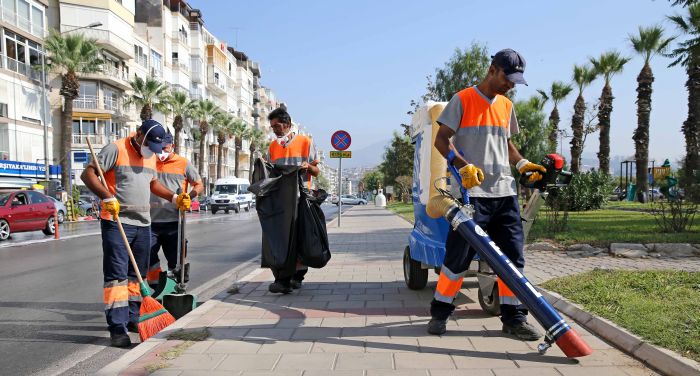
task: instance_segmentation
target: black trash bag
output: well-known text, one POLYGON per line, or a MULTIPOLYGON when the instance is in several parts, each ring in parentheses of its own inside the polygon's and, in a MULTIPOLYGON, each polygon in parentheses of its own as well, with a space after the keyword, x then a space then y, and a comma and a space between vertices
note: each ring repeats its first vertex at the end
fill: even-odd
POLYGON ((296 249, 296 226, 299 190, 298 180, 299 168, 295 166, 287 166, 275 165, 265 162, 261 159, 256 159, 253 177, 253 181, 248 190, 256 195, 256 208, 262 229, 262 255, 261 266, 279 270, 288 271, 293 274, 297 258, 296 249))
POLYGON ((313 191, 300 187, 300 193, 297 223, 297 241, 296 250, 301 263, 309 267, 316 268, 322 268, 327 264, 331 257, 327 232, 325 216, 320 206, 326 199, 327 195, 326 191, 321 189, 313 191))

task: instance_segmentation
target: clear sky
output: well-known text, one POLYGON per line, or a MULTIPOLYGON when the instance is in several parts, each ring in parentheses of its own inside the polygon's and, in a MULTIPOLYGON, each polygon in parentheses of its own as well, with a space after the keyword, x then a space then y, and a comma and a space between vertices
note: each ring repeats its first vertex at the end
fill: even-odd
MULTIPOLYGON (((400 130, 399 124, 411 121, 407 114, 410 100, 419 98, 424 92, 426 75, 431 74, 448 60, 456 47, 468 47, 473 40, 486 43, 491 53, 507 47, 519 50, 527 62, 525 77, 531 86, 518 86, 517 99, 524 99, 549 86, 553 80, 571 81, 573 65, 583 63, 607 50, 616 49, 633 58, 622 73, 611 80, 615 98, 611 129, 611 155, 634 155, 632 133, 636 125, 636 78, 643 63, 630 46, 627 35, 637 32, 638 26, 663 25, 669 36, 679 33, 666 19, 666 15, 683 12, 683 8, 670 6, 667 0, 509 1, 495 2, 386 0, 320 1, 303 0, 285 1, 257 0, 253 1, 193 0, 191 5, 202 10, 206 27, 216 35, 238 49, 261 64, 263 85, 270 87, 287 103, 292 117, 312 132, 319 147, 328 151, 332 132, 338 129, 348 130, 353 136, 352 151, 391 137, 393 131, 400 130)), ((685 144, 680 128, 687 115, 687 95, 684 70, 680 67, 668 68, 669 59, 658 56, 651 62, 655 78, 652 104, 650 158, 676 160, 684 154, 685 144)), ((575 92, 560 105, 561 128, 569 129, 575 92)), ((583 93, 587 101, 597 101, 603 84, 600 78, 583 93)), ((599 147, 596 134, 586 142, 584 153, 596 153, 599 147)), ((563 153, 568 159, 568 139, 563 153)), ((550 104, 545 107, 547 115, 551 109, 550 104)))

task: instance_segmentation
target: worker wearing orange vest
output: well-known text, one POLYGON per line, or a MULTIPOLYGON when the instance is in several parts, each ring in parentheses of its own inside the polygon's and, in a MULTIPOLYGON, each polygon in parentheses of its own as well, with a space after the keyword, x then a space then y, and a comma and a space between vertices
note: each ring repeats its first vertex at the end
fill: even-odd
MULTIPOLYGON (((306 172, 301 176, 310 190, 313 177, 318 176, 320 169, 316 166, 319 162, 312 141, 309 137, 297 133, 291 130, 292 122, 290 116, 284 107, 280 107, 269 113, 268 119, 277 139, 270 143, 268 159, 271 163, 281 165, 292 165, 299 166, 306 172)), ((269 287, 269 292, 288 294, 294 289, 300 289, 308 268, 297 261, 296 270, 293 274, 285 270, 272 270, 275 280, 269 287)))
MULTIPOLYGON (((151 245, 150 266, 146 277, 150 286, 157 286, 161 270, 159 254, 161 246, 166 259, 169 277, 174 278, 172 273, 176 267, 178 259, 177 249, 179 212, 176 206, 169 201, 151 193, 151 245)), ((156 168, 159 182, 169 189, 175 191, 179 189, 185 190, 185 182, 189 190, 190 199, 196 197, 204 190, 202 180, 194 167, 186 158, 174 153, 173 137, 169 132, 164 138, 164 145, 161 153, 157 154, 156 168)), ((185 282, 188 278, 188 272, 186 267, 185 282)))
MULTIPOLYGON (((516 84, 526 84, 523 75, 525 64, 523 57, 514 50, 506 49, 494 55, 486 78, 476 86, 464 89, 454 95, 437 120, 440 126, 435 142, 435 147, 450 163, 459 169, 462 187, 469 189, 470 201, 475 211, 473 217, 476 223, 487 231, 491 238, 521 272, 524 267, 523 247, 524 237, 514 180, 509 166, 514 164, 520 173, 533 172, 529 179, 533 182, 541 179, 546 168, 524 159, 510 140, 519 130, 513 104, 505 95, 516 84)), ((445 246, 446 252, 431 308, 431 319, 428 325, 428 333, 440 335, 446 332, 446 321, 455 308, 453 301, 460 288, 474 251, 456 231, 449 231, 445 246)), ((529 312, 499 278, 498 285, 502 326, 503 332, 514 335, 521 340, 536 340, 542 335, 525 320, 529 312)), ((452 194, 456 197, 461 197, 458 186, 452 185, 452 194)))
POLYGON ((101 225, 103 256, 103 273, 104 277, 103 296, 106 319, 113 347, 128 347, 132 344, 126 331, 137 331, 141 298, 136 273, 145 274, 148 268, 150 251, 150 197, 151 193, 170 201, 182 210, 190 207, 190 196, 186 193, 176 194, 157 181, 155 153, 161 153, 163 146, 163 139, 166 134, 165 128, 155 120, 145 120, 134 135, 116 141, 104 147, 97 157, 104 172, 107 188, 100 182, 98 173, 94 164, 90 163, 80 176, 85 185, 102 200, 101 225), (115 220, 118 215, 140 271, 133 269, 124 243, 115 220))

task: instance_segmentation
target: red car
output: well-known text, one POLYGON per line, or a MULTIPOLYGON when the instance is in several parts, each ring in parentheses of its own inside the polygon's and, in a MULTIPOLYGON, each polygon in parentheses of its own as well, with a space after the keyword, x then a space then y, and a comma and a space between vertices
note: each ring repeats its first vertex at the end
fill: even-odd
POLYGON ((52 235, 55 231, 55 218, 56 208, 49 198, 40 192, 23 190, 25 191, 18 191, 6 192, 0 194, 0 240, 5 240, 9 238, 11 233, 20 232, 41 230, 47 235, 52 235))

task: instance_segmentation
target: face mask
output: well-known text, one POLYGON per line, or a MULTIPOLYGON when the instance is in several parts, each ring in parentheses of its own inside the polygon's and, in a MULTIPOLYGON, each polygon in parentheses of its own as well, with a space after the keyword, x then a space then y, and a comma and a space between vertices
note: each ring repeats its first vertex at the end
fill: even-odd
POLYGON ((284 146, 291 140, 293 133, 292 131, 289 131, 286 135, 279 137, 278 136, 276 141, 277 141, 279 145, 284 146))
POLYGON ((172 154, 169 152, 164 151, 162 152, 157 154, 158 157, 161 162, 165 162, 169 157, 172 154))

